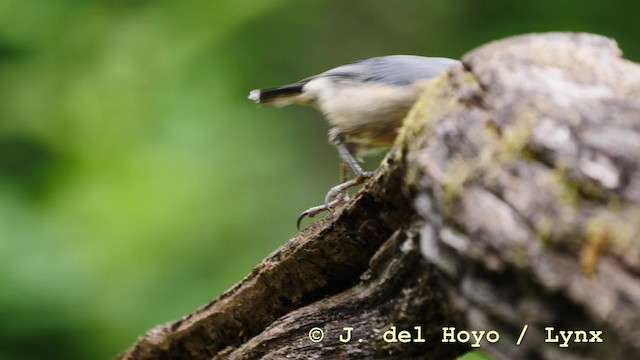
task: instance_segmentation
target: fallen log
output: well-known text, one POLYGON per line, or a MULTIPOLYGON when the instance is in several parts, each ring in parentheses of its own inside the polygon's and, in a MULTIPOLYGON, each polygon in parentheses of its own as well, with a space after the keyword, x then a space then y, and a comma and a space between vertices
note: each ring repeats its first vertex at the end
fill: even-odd
POLYGON ((376 174, 347 205, 317 221, 271 254, 237 285, 184 318, 149 331, 118 358, 123 359, 262 359, 299 358, 453 359, 476 346, 500 359, 640 359, 640 66, 623 59, 615 41, 593 34, 549 33, 513 37, 484 46, 464 56, 463 63, 429 82, 406 120, 395 145, 376 174))

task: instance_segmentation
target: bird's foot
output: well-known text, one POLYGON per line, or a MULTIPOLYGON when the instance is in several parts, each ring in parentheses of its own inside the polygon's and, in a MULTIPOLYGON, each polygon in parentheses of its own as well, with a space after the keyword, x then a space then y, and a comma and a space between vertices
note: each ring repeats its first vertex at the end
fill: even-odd
POLYGON ((354 178, 331 188, 325 197, 323 205, 319 205, 308 209, 301 213, 297 220, 297 227, 299 230, 301 221, 306 217, 312 218, 316 215, 325 211, 331 212, 333 209, 347 202, 348 198, 347 194, 347 190, 363 183, 368 179, 373 176, 373 172, 363 172, 354 178), (331 201, 332 197, 336 200, 331 201))

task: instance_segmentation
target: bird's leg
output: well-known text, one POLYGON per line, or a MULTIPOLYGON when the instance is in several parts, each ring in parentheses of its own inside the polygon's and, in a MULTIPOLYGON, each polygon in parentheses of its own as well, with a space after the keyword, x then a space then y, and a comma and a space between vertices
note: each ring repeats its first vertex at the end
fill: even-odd
MULTIPOLYGON (((353 144, 349 144, 345 142, 343 137, 336 128, 332 128, 329 132, 329 142, 336 147, 341 158, 343 162, 349 166, 356 176, 366 175, 362 168, 358 162, 353 155, 354 149, 350 149, 349 146, 353 147, 353 144)), ((344 178, 343 181, 347 181, 344 178)))
POLYGON ((342 183, 331 188, 325 197, 324 204, 310 208, 303 212, 297 219, 297 226, 298 230, 302 219, 307 216, 311 218, 320 213, 325 211, 329 211, 348 200, 347 190, 362 183, 373 175, 373 172, 365 172, 353 155, 347 144, 337 129, 334 128, 329 131, 329 140, 337 149, 342 160, 341 167, 341 171, 342 183), (350 168, 356 176, 354 179, 348 180, 348 171, 350 168), (335 200, 329 201, 335 197, 335 200))
POLYGON ((348 165, 354 173, 356 177, 350 181, 343 171, 343 183, 333 187, 330 190, 325 197, 325 206, 327 210, 330 210, 330 205, 329 200, 334 197, 338 198, 346 196, 346 192, 348 189, 361 184, 373 175, 373 172, 365 172, 353 155, 354 150, 349 148, 349 144, 345 142, 341 134, 337 130, 335 127, 329 131, 329 140, 337 149, 344 163, 348 165))

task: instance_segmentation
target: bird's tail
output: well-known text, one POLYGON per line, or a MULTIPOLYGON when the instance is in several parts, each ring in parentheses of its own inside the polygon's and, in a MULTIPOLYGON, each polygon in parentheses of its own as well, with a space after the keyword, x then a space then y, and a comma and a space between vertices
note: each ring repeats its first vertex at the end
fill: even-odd
POLYGON ((302 90, 305 83, 299 82, 301 83, 296 83, 273 88, 252 90, 249 95, 248 98, 261 105, 272 106, 285 106, 297 102, 298 98, 302 93, 302 90))

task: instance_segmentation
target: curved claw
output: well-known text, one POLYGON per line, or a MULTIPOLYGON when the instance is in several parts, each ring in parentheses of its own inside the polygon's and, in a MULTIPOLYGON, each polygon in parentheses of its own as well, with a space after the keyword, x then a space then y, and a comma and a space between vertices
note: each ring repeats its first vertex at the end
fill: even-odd
POLYGON ((296 221, 296 227, 299 232, 300 230, 300 225, 301 221, 307 216, 306 210, 305 212, 301 213, 298 217, 296 221))
POLYGON ((306 210, 299 215, 296 222, 297 229, 300 230, 300 225, 302 220, 306 217, 312 218, 316 215, 324 211, 327 211, 329 208, 334 207, 341 201, 341 199, 337 199, 327 204, 325 204, 312 207, 306 210))
POLYGON ((335 207, 339 204, 347 200, 346 191, 355 186, 362 184, 367 179, 373 176, 374 172, 363 172, 355 178, 332 187, 326 195, 324 199, 324 204, 322 205, 315 206, 306 210, 300 214, 296 221, 297 229, 300 230, 300 222, 306 217, 311 218, 324 211, 328 211, 331 212, 331 209, 335 207), (330 199, 335 197, 336 200, 330 201, 330 199))

